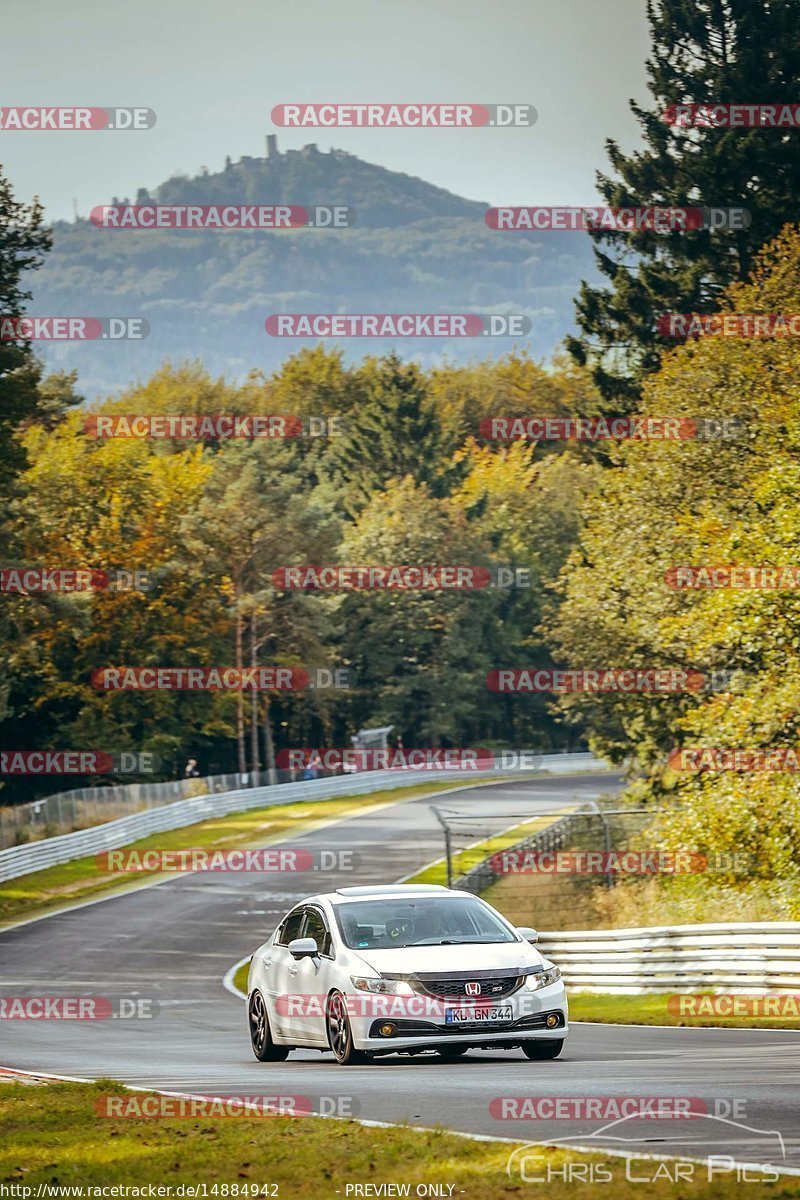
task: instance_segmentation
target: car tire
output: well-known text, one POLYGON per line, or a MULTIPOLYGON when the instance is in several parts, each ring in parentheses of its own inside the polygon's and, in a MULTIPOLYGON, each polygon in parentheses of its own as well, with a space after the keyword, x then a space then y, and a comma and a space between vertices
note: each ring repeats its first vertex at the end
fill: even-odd
POLYGON ((522 1043, 523 1052, 528 1059, 535 1060, 547 1060, 557 1058, 562 1050, 565 1039, 531 1039, 522 1043))
POLYGON ((346 1008, 345 998, 340 992, 334 991, 329 995, 326 1007, 326 1025, 329 1045, 338 1064, 344 1066, 367 1062, 366 1054, 354 1048, 352 1030, 346 1008))
POLYGON ((437 1054, 445 1061, 454 1061, 463 1056, 469 1048, 467 1045, 462 1045, 455 1044, 451 1045, 443 1045, 437 1046, 437 1054))
POLYGON ((256 1059, 262 1062, 286 1060, 290 1050, 289 1047, 277 1045, 272 1039, 265 999, 259 991, 254 990, 248 1001, 248 1022, 250 1031, 251 1045, 256 1059))

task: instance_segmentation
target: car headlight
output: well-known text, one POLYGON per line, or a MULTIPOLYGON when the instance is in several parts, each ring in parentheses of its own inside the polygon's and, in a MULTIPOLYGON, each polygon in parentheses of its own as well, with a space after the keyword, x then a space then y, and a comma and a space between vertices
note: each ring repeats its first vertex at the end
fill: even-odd
POLYGON ((414 991, 410 984, 403 980, 396 980, 373 977, 351 977, 352 984, 358 991, 382 994, 405 996, 414 996, 414 991))
POLYGON ((547 986, 555 982, 561 978, 561 971, 557 966, 526 976, 526 987, 530 990, 538 990, 547 986))

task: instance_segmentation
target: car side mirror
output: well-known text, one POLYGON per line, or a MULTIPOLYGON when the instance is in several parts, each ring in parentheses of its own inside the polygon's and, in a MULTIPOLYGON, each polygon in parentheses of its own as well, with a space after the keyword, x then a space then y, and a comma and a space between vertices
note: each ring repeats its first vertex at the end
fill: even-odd
POLYGON ((308 957, 316 957, 319 953, 318 947, 314 938, 297 938, 289 942, 288 946, 288 950, 291 956, 296 960, 308 957))
POLYGON ((517 927, 516 931, 527 941, 532 944, 538 942, 538 931, 529 927, 517 927))

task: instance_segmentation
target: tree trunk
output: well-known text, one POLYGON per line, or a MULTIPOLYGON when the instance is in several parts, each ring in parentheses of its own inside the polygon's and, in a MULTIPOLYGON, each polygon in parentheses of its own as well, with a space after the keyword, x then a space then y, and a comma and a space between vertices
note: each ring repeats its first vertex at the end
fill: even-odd
MULTIPOLYGON (((259 786, 260 778, 259 744, 258 729, 258 711, 259 693, 255 686, 251 692, 250 719, 251 761, 253 778, 252 785, 255 787, 259 786)), ((257 668, 257 618, 255 608, 253 608, 250 615, 249 631, 250 635, 250 668, 257 668)))
MULTIPOLYGON (((236 727, 238 762, 238 769, 241 776, 246 773, 244 706, 244 695, 240 688, 237 694, 237 712, 236 727)), ((235 644, 236 670, 241 671, 243 667, 243 619, 240 607, 240 593, 237 585, 235 595, 235 644)))
POLYGON ((274 745, 271 726, 270 709, 271 705, 269 696, 265 695, 264 700, 265 704, 264 713, 264 734, 265 756, 269 785, 273 786, 278 783, 278 778, 276 766, 274 745))

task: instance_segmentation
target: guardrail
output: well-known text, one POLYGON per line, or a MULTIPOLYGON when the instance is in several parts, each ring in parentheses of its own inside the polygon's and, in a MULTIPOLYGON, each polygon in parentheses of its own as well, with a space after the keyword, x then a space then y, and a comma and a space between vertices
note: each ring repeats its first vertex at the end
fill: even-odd
MULTIPOLYGON (((239 790, 253 785, 249 774, 230 774, 183 778, 175 780, 80 787, 44 796, 32 801, 11 805, 0 805, 0 850, 46 837, 50 837, 103 823, 147 809, 210 793, 239 790)), ((296 776, 284 771, 279 782, 292 782, 296 776)))
MULTIPOLYGON (((362 772, 325 779, 304 781, 203 795, 129 815, 90 828, 0 850, 0 882, 84 857, 119 848, 149 835, 187 826, 234 812, 306 801, 319 801, 347 795, 358 795, 430 781, 432 786, 437 782, 486 778, 502 774, 499 770, 476 771, 456 770, 449 771, 390 770, 362 772)), ((591 754, 542 755, 540 769, 549 773, 564 774, 583 770, 610 769, 591 754)))
POLYGON ((791 991, 800 989, 800 922, 760 922, 756 923, 696 924, 592 931, 540 932, 538 948, 559 966, 568 988, 619 994, 636 994, 702 990, 725 991, 791 991))

